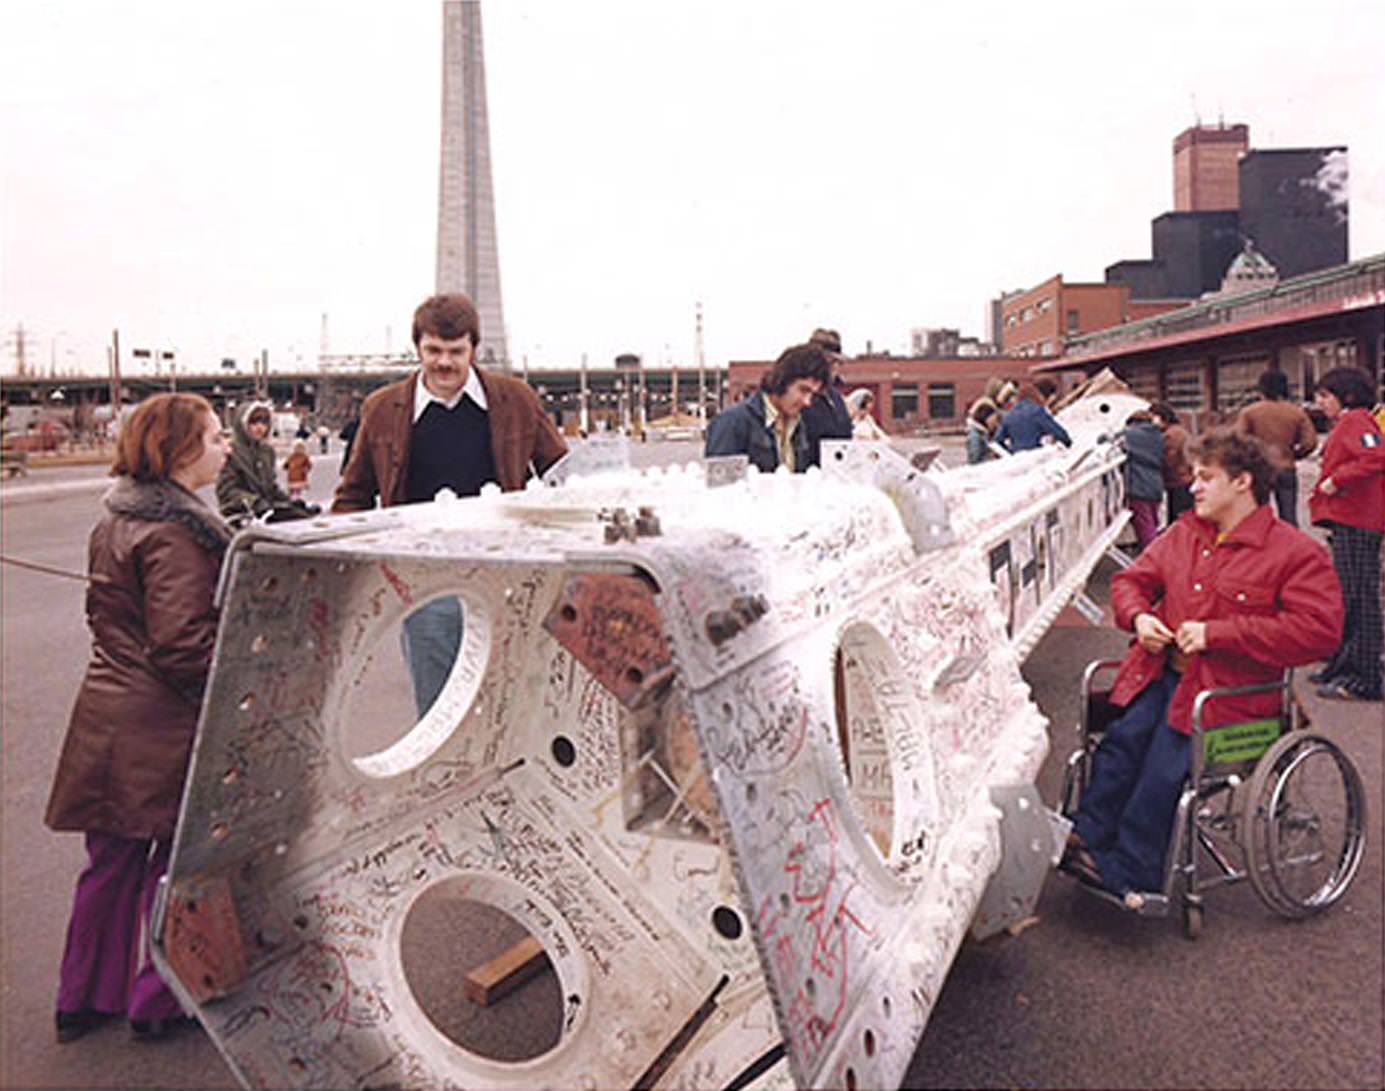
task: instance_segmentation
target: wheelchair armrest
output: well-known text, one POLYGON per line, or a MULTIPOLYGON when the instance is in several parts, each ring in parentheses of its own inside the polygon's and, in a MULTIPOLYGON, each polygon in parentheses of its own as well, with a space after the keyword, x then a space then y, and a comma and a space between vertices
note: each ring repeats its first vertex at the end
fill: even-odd
POLYGON ((1292 670, 1286 670, 1285 675, 1280 681, 1223 687, 1216 687, 1199 691, 1194 700, 1192 714, 1191 733, 1195 737, 1205 733, 1202 724, 1203 711, 1208 701, 1224 697, 1242 696, 1280 691, 1282 695, 1281 706, 1281 714, 1287 714, 1287 698, 1292 682, 1292 670))
MULTIPOLYGON (((1190 732, 1191 757, 1190 769, 1194 782, 1200 781, 1205 768, 1206 734, 1202 721, 1204 709, 1208 701, 1224 697, 1242 696, 1264 693, 1281 692, 1281 706, 1278 716, 1281 733, 1292 726, 1292 715, 1288 705, 1288 698, 1291 691, 1292 672, 1289 668, 1280 681, 1223 687, 1216 687, 1201 691, 1195 697, 1192 712, 1190 732)), ((1218 727, 1233 727, 1238 725, 1228 724, 1218 727)))
POLYGON ((1123 660, 1111 658, 1093 660, 1088 664, 1083 673, 1081 683, 1078 733, 1084 743, 1093 731, 1102 730, 1117 716, 1103 713, 1094 717, 1093 709, 1097 702, 1109 697, 1109 690, 1096 691, 1096 677, 1103 672, 1119 667, 1123 660))

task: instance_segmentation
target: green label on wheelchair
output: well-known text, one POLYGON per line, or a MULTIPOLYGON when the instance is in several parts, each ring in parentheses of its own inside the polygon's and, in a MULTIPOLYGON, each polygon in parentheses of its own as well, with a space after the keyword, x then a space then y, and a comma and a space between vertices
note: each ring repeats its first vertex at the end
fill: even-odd
POLYGON ((1277 739, 1281 732, 1281 722, 1277 719, 1272 718, 1224 726, 1207 732, 1204 736, 1204 753, 1207 764, 1223 764, 1254 760, 1261 756, 1277 739))

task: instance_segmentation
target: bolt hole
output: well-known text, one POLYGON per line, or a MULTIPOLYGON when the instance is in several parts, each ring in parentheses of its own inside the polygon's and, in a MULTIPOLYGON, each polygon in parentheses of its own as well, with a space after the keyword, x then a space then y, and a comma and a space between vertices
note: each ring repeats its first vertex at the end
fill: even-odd
POLYGON ((198 910, 198 902, 194 899, 189 899, 185 904, 186 912, 195 914, 198 910))
POLYGON ((307 928, 309 924, 309 921, 306 915, 300 914, 294 917, 292 922, 296 928, 302 930, 307 928))
POLYGON ((791 901, 789 895, 785 892, 781 892, 779 896, 779 904, 782 911, 788 912, 791 907, 791 901))
POLYGON ((204 974, 202 978, 203 986, 208 989, 214 988, 215 983, 210 974, 204 974))
POLYGON ((864 1049, 867 1057, 873 1057, 875 1053, 876 1042, 874 1034, 872 1030, 868 1028, 864 1031, 863 1041, 864 1049))
POLYGON ((806 994, 810 999, 816 996, 816 985, 815 981, 811 976, 804 981, 804 990, 806 994))
POLYGON ((718 906, 712 913, 712 922, 715 929, 723 938, 734 941, 740 938, 743 933, 743 926, 739 914, 727 906, 718 906))
POLYGON ((892 1003, 889 996, 884 996, 882 999, 882 1006, 885 1017, 888 1018, 891 1016, 892 1008, 892 1003))
POLYGON ((835 452, 834 456, 837 461, 842 461, 845 457, 844 451, 839 450, 835 452))
POLYGON ((577 619, 577 611, 575 607, 570 604, 564 604, 560 609, 560 616, 565 622, 572 623, 577 619))
POLYGON ((631 666, 626 672, 626 679, 633 685, 640 685, 644 679, 644 673, 638 666, 631 666))
POLYGON ((560 735, 552 741, 551 750, 554 760, 564 768, 570 767, 576 762, 576 752, 575 747, 571 740, 565 736, 560 735))
POLYGON ((847 1068, 846 1073, 845 1085, 848 1091, 857 1091, 858 1085, 857 1077, 854 1068, 847 1068))
POLYGON ((755 784, 751 783, 746 786, 746 797, 747 803, 752 805, 756 802, 758 794, 755 784))

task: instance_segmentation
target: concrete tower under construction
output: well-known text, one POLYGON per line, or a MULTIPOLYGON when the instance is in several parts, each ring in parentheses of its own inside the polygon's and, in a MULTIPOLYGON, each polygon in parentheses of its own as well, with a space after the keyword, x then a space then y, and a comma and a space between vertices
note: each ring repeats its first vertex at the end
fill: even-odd
POLYGON ((482 333, 478 361, 507 369, 509 360, 502 302, 487 114, 480 0, 443 0, 443 59, 441 144, 436 273, 436 292, 464 292, 478 308, 482 333))

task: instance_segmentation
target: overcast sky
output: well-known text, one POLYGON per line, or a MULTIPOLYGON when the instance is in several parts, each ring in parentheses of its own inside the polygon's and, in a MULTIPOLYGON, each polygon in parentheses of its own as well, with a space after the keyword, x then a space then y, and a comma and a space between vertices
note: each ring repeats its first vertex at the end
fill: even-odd
MULTIPOLYGON (((487 0, 483 13, 502 281, 512 357, 532 365, 606 364, 617 351, 693 362, 695 302, 704 303, 707 363, 771 356, 822 324, 840 328, 848 350, 906 350, 911 326, 952 326, 980 336, 987 299, 1061 272, 1069 280, 1100 280, 1109 262, 1149 256, 1149 220, 1172 207, 1171 138, 1196 120, 1249 123, 1252 147, 1350 145, 1350 256, 1385 252, 1385 4, 1378 0, 1164 0, 1159 4, 782 0, 487 0)), ((16 324, 29 331, 31 363, 102 370, 111 329, 120 328, 123 347, 173 347, 187 370, 269 349, 272 365, 315 365, 324 312, 333 353, 406 348, 411 309, 433 289, 440 106, 441 0, 332 0, 0 0, 0 314, 8 373, 16 324)))

